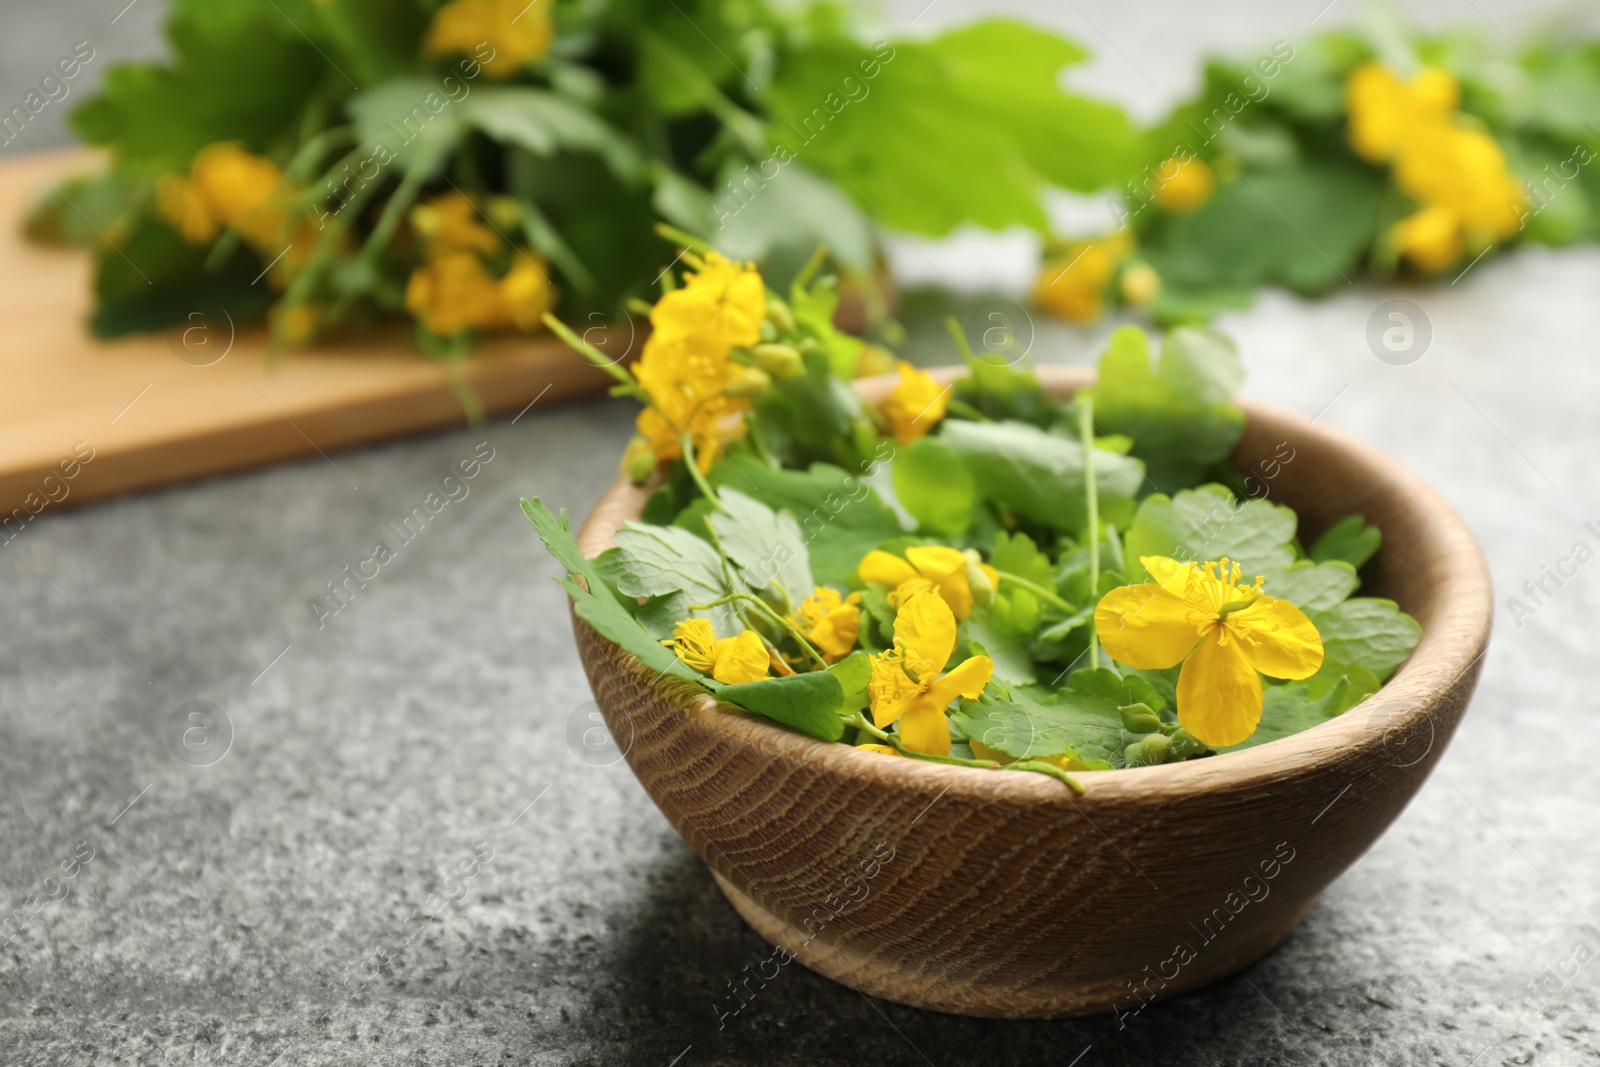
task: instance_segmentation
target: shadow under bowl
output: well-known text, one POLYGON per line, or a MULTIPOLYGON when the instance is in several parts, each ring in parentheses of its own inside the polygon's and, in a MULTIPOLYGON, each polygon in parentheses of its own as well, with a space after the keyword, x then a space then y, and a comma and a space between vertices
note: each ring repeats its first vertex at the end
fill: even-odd
MULTIPOLYGON (((578 648, 599 707, 635 774, 662 812, 708 865, 735 909, 781 953, 860 992, 916 1007, 974 1016, 1030 1019, 1130 1010, 1218 979, 1253 962, 1283 941, 1309 912, 1323 889, 1375 842, 1418 790, 1453 734, 1474 688, 1490 632, 1493 594, 1482 553, 1464 521, 1440 495, 1392 459, 1340 431, 1246 399, 1247 427, 1231 461, 1243 473, 1276 458, 1269 498, 1296 510, 1306 542, 1343 516, 1358 512, 1382 531, 1382 549, 1363 571, 1363 594, 1390 597, 1420 622, 1423 636, 1414 653, 1374 697, 1324 725, 1244 751, 1175 765, 1079 774, 1087 792, 1077 797, 1053 779, 891 758, 809 738, 748 715, 731 713, 703 691, 654 673, 574 616, 578 648)), ((623 480, 600 499, 578 537, 586 557, 604 550, 625 520, 639 517, 647 493, 623 480)), ((1041 368, 1044 387, 1064 396, 1093 379, 1085 369, 1041 368)), ((857 383, 868 400, 881 399, 892 382, 884 377, 857 383)))

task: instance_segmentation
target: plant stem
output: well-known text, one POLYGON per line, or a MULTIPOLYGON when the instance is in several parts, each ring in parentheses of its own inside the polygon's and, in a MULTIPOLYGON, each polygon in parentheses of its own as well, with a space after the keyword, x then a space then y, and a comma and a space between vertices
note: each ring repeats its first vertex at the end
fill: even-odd
POLYGON ((685 431, 679 438, 686 467, 692 479, 711 505, 714 510, 726 513, 725 509, 700 470, 698 466, 691 435, 685 431))
POLYGON ((1076 611, 1075 607, 1051 591, 1031 581, 1005 571, 997 571, 1001 579, 1005 580, 1028 590, 1048 603, 1070 614, 1076 611))
POLYGON ((955 399, 949 399, 946 403, 947 411, 957 414, 971 421, 980 422, 988 422, 992 420, 980 410, 963 401, 955 399))
MULTIPOLYGON (((1080 393, 1075 399, 1078 408, 1083 459, 1088 518, 1088 542, 1090 558, 1090 578, 1089 587, 1091 599, 1097 600, 1100 569, 1098 496, 1093 457, 1093 397, 1080 393)), ((1096 634, 1090 634, 1089 649, 1091 670, 1099 667, 1098 638, 1096 634)))
POLYGON ((986 769, 999 769, 1002 765, 994 761, 948 756, 939 756, 908 749, 902 745, 897 736, 888 733, 876 727, 857 710, 845 721, 847 725, 852 725, 896 749, 901 755, 925 761, 986 769))
POLYGON ((1042 760, 1024 760, 1004 766, 1006 770, 1040 773, 1057 779, 1065 784, 1075 793, 1082 795, 1085 791, 1084 786, 1069 774, 1055 765, 1042 760))
POLYGON ((779 615, 759 597, 751 593, 733 592, 706 604, 696 604, 688 606, 691 611, 707 610, 711 608, 736 601, 747 601, 754 605, 770 621, 789 633, 807 654, 811 657, 824 669, 829 666, 825 658, 809 642, 790 621, 779 615))
POLYGON ((618 382, 626 393, 642 397, 644 395, 635 378, 615 361, 609 359, 591 344, 575 333, 548 311, 543 317, 544 324, 570 347, 618 382))

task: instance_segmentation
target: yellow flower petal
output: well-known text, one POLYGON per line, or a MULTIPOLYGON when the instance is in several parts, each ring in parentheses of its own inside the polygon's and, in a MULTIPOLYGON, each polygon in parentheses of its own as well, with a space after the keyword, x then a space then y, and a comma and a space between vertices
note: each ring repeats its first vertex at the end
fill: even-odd
POLYGON ((453 0, 435 12, 424 41, 424 53, 434 56, 457 54, 471 55, 480 61, 485 74, 494 79, 509 78, 530 61, 541 56, 548 50, 553 39, 549 0, 453 0), (482 48, 489 47, 486 59, 482 48))
POLYGON ((1316 627, 1300 608, 1284 600, 1263 595, 1254 604, 1229 616, 1225 624, 1254 669, 1273 678, 1295 680, 1309 677, 1320 668, 1324 657, 1324 648, 1316 627))
POLYGON ((891 756, 901 756, 900 752, 891 746, 877 743, 866 743, 853 746, 859 750, 863 750, 891 756))
POLYGON ((885 728, 901 717, 921 693, 920 686, 904 672, 904 662, 898 652, 891 651, 871 657, 868 693, 873 720, 878 727, 885 728))
POLYGON ((904 559, 891 553, 876 549, 869 552, 858 565, 858 573, 862 581, 873 584, 896 587, 906 580, 917 577, 917 573, 911 564, 904 559))
POLYGON ((1175 666, 1191 653, 1201 638, 1199 624, 1204 621, 1187 601, 1153 582, 1115 588, 1101 599, 1095 611, 1095 628, 1100 641, 1114 660, 1139 669, 1165 669, 1175 666))
POLYGON ((745 630, 735 637, 716 640, 714 662, 711 673, 715 680, 730 685, 759 681, 767 676, 770 663, 770 658, 767 648, 758 634, 751 630, 745 630))
POLYGON ((901 744, 913 751, 930 755, 945 756, 949 755, 951 740, 948 720, 943 709, 933 698, 924 697, 913 704, 900 720, 898 731, 901 744))
POLYGON ((930 698, 943 709, 958 698, 977 699, 993 675, 994 661, 988 656, 974 656, 964 661, 939 679, 930 689, 930 698))
POLYGON ((1182 213, 1198 207, 1210 197, 1215 185, 1213 173, 1208 165, 1197 157, 1190 156, 1185 158, 1174 157, 1164 161, 1158 166, 1156 176, 1158 183, 1153 194, 1156 202, 1164 211, 1182 213))
POLYGON ((684 286, 663 295, 652 310, 650 318, 655 332, 667 338, 694 337, 707 343, 728 347, 755 345, 760 339, 760 327, 765 315, 765 288, 761 277, 751 265, 730 261, 715 252, 707 253, 700 270, 686 278, 684 286))
POLYGON ((681 661, 702 673, 710 673, 714 665, 716 638, 714 630, 709 621, 702 618, 692 618, 678 623, 674 628, 674 640, 661 642, 670 646, 681 661))
POLYGON ((964 620, 970 616, 974 601, 967 575, 967 558, 961 551, 945 546, 911 546, 906 549, 906 555, 910 563, 922 577, 933 583, 958 620, 964 620))
POLYGON ((1226 639, 1224 627, 1216 627, 1185 661, 1177 688, 1177 712, 1181 725, 1202 742, 1214 748, 1240 743, 1253 733, 1260 719, 1263 706, 1263 693, 1260 677, 1237 641, 1226 639))
POLYGON ((922 684, 931 684, 950 658, 957 640, 957 624, 951 609, 940 596, 925 592, 911 598, 899 607, 894 623, 895 644, 922 684))
POLYGON ((900 378, 882 405, 882 411, 892 426, 897 444, 905 445, 924 435, 944 417, 951 388, 940 384, 931 376, 905 361, 898 361, 900 378))

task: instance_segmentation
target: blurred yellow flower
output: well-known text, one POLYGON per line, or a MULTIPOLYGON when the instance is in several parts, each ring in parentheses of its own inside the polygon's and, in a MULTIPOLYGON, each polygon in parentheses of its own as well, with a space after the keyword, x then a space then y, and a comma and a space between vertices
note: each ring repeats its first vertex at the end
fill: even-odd
POLYGON ((423 239, 428 255, 436 255, 461 251, 475 251, 490 254, 500 251, 504 246, 499 234, 483 223, 475 201, 464 193, 454 190, 435 197, 414 207, 410 213, 412 225, 423 239))
POLYGON ((1158 166, 1156 175, 1158 182, 1153 194, 1158 206, 1167 212, 1180 213, 1192 210, 1210 198, 1215 185, 1214 175, 1210 167, 1197 156, 1168 158, 1158 166))
POLYGON ((955 649, 958 634, 956 618, 944 600, 930 590, 922 590, 901 605, 894 622, 894 648, 872 658, 868 691, 873 720, 880 729, 899 721, 898 732, 901 744, 915 752, 940 756, 950 754, 950 732, 945 710, 957 697, 976 699, 992 675, 994 664, 988 656, 973 656, 941 676, 955 649))
POLYGON ((453 0, 436 11, 424 39, 424 52, 431 56, 459 54, 472 56, 479 61, 485 74, 496 79, 509 78, 529 62, 544 55, 552 44, 553 32, 550 18, 551 0, 453 0), (491 50, 486 59, 479 49, 485 44, 491 50))
POLYGON ((1132 240, 1126 232, 1119 231, 1101 239, 1068 243, 1059 256, 1050 257, 1043 265, 1034 287, 1034 300, 1044 310, 1073 322, 1086 323, 1098 318, 1103 310, 1105 292, 1118 266, 1132 251, 1132 240))
POLYGON ((1177 687, 1177 714, 1183 727, 1207 745, 1219 747, 1240 743, 1254 732, 1264 707, 1261 674, 1283 679, 1304 679, 1315 673, 1323 663, 1324 649, 1316 627, 1295 604, 1262 594, 1263 578, 1242 586, 1239 564, 1179 562, 1166 557, 1146 556, 1140 560, 1155 582, 1118 587, 1101 599, 1095 611, 1095 629, 1101 643, 1114 659, 1135 669, 1162 670, 1183 664, 1177 687))
POLYGON ((831 587, 817 585, 810 595, 799 605, 792 620, 808 641, 820 651, 828 662, 835 662, 849 654, 855 647, 859 633, 861 596, 859 592, 852 592, 846 597, 831 587))
POLYGON ((734 685, 758 681, 767 676, 771 659, 766 646, 757 632, 746 629, 735 637, 718 639, 709 621, 701 618, 692 618, 675 624, 673 639, 661 643, 670 647, 682 662, 724 684, 734 685))
POLYGON ((904 445, 924 435, 944 417, 951 386, 939 384, 933 377, 904 361, 898 361, 899 380, 882 403, 881 409, 891 425, 897 444, 904 445))
POLYGON ((157 208, 162 217, 168 222, 191 244, 209 244, 220 233, 220 224, 213 214, 198 185, 186 176, 173 174, 160 176, 156 184, 157 208))
POLYGON ((531 332, 543 327, 543 317, 555 304, 555 292, 549 278, 545 262, 525 251, 520 251, 499 285, 506 316, 510 325, 521 331, 531 332))
MULTIPOLYGON (((877 549, 870 551, 857 567, 861 581, 890 588, 888 599, 891 606, 901 607, 918 593, 932 589, 947 604, 956 619, 963 620, 970 616, 974 605, 974 598, 968 575, 969 559, 964 553, 952 547, 936 545, 916 545, 905 548, 905 558, 877 549)), ((999 583, 998 572, 989 564, 978 564, 978 568, 996 587, 999 583)))
POLYGON ((1400 187, 1423 204, 1445 207, 1455 213, 1464 229, 1488 240, 1507 237, 1518 229, 1527 197, 1521 184, 1509 171, 1503 150, 1493 138, 1483 132, 1449 125, 1417 129, 1396 158, 1394 174, 1400 187))
POLYGON ((1464 252, 1460 218, 1453 210, 1439 206, 1430 206, 1395 224, 1391 231, 1391 237, 1399 251, 1421 270, 1431 272, 1441 270, 1456 262, 1464 252))
POLYGON ((695 259, 696 272, 686 275, 684 286, 665 294, 657 301, 650 315, 653 331, 668 338, 692 337, 708 345, 728 347, 754 345, 760 340, 760 327, 765 315, 765 287, 760 275, 751 264, 732 262, 715 252, 709 252, 702 262, 695 259))
POLYGON ((1354 71, 1347 80, 1345 90, 1351 146, 1362 157, 1375 163, 1393 158, 1419 128, 1448 124, 1459 103, 1459 89, 1455 80, 1448 72, 1436 67, 1425 67, 1408 82, 1402 81, 1387 67, 1377 62, 1368 62, 1354 71))
POLYGON ((1121 292, 1124 302, 1134 306, 1143 306, 1149 304, 1159 294, 1161 283, 1160 276, 1154 268, 1145 263, 1132 263, 1124 269, 1121 279, 1121 292))
POLYGON ((406 289, 406 308, 434 333, 449 336, 467 329, 491 330, 512 327, 531 331, 542 325, 542 316, 553 304, 553 292, 540 260, 519 257, 503 279, 495 279, 475 252, 457 251, 441 254, 413 270, 406 289))

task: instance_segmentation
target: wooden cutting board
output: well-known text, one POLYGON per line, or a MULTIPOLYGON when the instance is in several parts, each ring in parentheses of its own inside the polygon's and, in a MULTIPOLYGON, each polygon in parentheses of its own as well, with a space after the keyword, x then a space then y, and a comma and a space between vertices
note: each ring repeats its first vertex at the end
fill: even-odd
MULTIPOLYGON (((79 149, 20 157, 0 164, 0 542, 9 541, 38 514, 129 491, 297 458, 467 421, 442 365, 417 353, 404 330, 346 345, 269 355, 265 332, 240 328, 230 340, 228 323, 202 323, 205 356, 184 345, 180 331, 108 341, 93 339, 85 325, 90 302, 91 257, 83 251, 36 247, 21 236, 22 217, 50 180, 95 165, 95 157, 79 149)), ((604 390, 611 379, 556 340, 542 337, 503 339, 484 346, 468 362, 467 376, 490 414, 514 414, 532 405, 604 390)), ((635 346, 625 330, 592 341, 622 358, 635 346)))

